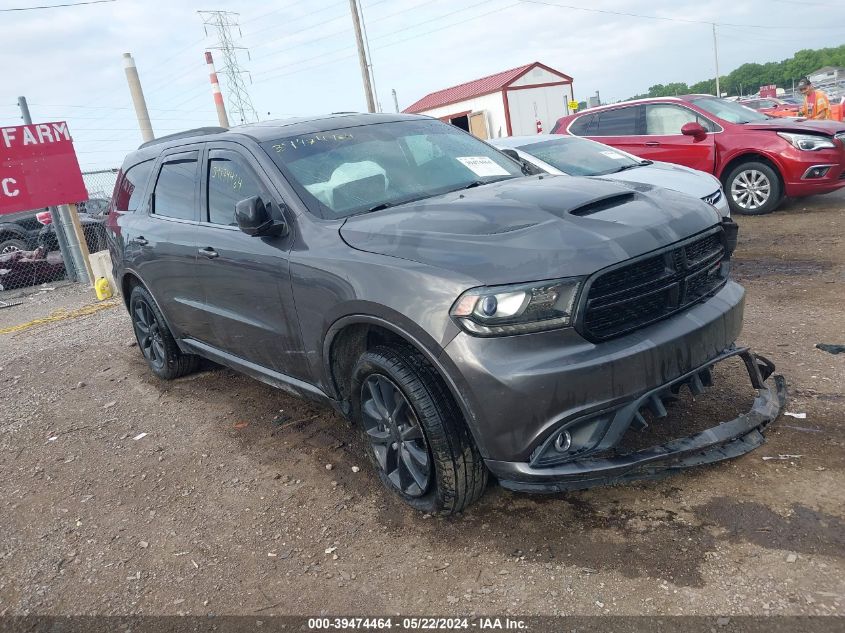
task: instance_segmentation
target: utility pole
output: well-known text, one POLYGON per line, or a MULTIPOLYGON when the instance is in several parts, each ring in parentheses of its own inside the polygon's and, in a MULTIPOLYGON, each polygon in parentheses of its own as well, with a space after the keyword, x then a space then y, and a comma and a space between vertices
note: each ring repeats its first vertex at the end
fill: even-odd
POLYGON ((138 123, 140 128, 143 141, 147 142, 154 139, 154 135, 142 88, 136 66, 131 53, 123 53, 125 72, 138 123))
POLYGON ((26 125, 31 125, 32 121, 28 106, 27 101, 25 96, 18 96, 18 104, 21 111, 22 118, 26 125))
POLYGON ((243 75, 249 72, 240 66, 237 54, 237 50, 246 50, 246 48, 235 44, 232 32, 236 28, 240 37, 240 28, 237 21, 239 13, 225 11, 198 11, 203 20, 205 31, 209 26, 216 30, 218 38, 218 46, 210 48, 221 51, 223 55, 223 69, 221 73, 226 79, 227 97, 229 104, 229 109, 236 123, 246 123, 257 122, 259 118, 243 79, 243 75))
POLYGON ((210 80, 212 88, 213 97, 220 125, 226 128, 230 127, 221 91, 211 52, 205 51, 205 58, 209 72, 210 80))
MULTIPOLYGON (((57 207, 47 207, 51 215, 51 222, 59 245, 59 249, 62 256, 68 278, 74 281, 78 280, 77 271, 74 258, 65 231, 65 225, 57 207)), ((20 96, 18 99, 18 103, 24 123, 28 126, 33 124, 26 97, 20 96)))
POLYGON ((400 112, 398 101, 397 94, 395 89, 392 89, 392 95, 394 103, 396 113, 400 112))
POLYGON ((716 24, 712 23, 713 44, 714 48, 714 53, 716 76, 716 94, 717 98, 721 98, 719 65, 718 60, 718 51, 716 29, 716 24))
POLYGON ((350 0, 350 6, 358 51, 363 83, 368 110, 372 114, 376 111, 366 53, 362 37, 362 33, 357 4, 357 0, 350 0))

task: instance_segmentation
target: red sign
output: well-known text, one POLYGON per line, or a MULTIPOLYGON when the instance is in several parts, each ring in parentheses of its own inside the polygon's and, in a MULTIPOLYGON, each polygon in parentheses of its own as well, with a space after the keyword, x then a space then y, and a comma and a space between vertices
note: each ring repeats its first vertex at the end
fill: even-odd
POLYGON ((48 206, 86 201, 88 196, 66 121, 22 126, 0 128, 0 214, 37 209, 48 206))
POLYGON ((759 94, 761 98, 773 98, 777 96, 777 87, 776 83, 771 85, 760 86, 759 94))

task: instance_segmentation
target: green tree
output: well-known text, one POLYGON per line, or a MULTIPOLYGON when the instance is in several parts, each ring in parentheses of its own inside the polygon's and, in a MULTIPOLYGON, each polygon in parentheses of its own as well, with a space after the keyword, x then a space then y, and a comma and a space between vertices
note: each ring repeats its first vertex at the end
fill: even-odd
MULTIPOLYGON (((720 77, 720 89, 732 95, 756 93, 761 86, 773 84, 786 89, 791 89, 793 82, 825 66, 838 66, 845 67, 845 44, 834 48, 806 49, 796 52, 792 57, 779 62, 755 63, 746 63, 731 71, 728 75, 720 77)), ((667 84, 656 84, 650 87, 647 93, 634 96, 633 98, 671 96, 690 93, 703 94, 715 94, 715 78, 709 78, 688 86, 682 82, 674 82, 667 84)))

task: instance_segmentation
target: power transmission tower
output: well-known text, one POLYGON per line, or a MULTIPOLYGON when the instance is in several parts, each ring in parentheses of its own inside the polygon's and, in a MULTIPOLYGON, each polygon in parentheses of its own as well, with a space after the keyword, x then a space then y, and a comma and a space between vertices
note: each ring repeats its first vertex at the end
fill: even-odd
POLYGON ((258 115, 253 105, 243 77, 248 71, 240 67, 237 55, 237 50, 248 50, 235 44, 232 33, 235 28, 241 36, 237 13, 226 11, 198 11, 202 19, 207 35, 209 26, 216 30, 218 39, 218 46, 209 48, 221 51, 223 58, 223 68, 220 73, 226 79, 225 83, 228 93, 227 98, 231 115, 234 120, 240 123, 258 122, 258 115))

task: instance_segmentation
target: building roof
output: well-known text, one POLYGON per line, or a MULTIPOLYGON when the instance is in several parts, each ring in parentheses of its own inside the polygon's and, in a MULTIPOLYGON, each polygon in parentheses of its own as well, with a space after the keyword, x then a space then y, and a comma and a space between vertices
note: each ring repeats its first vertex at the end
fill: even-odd
POLYGON ((825 66, 815 71, 808 74, 810 75, 814 75, 822 73, 827 73, 831 71, 836 71, 845 70, 845 68, 838 66, 825 66))
POLYGON ((572 81, 572 78, 538 62, 528 64, 481 78, 428 94, 402 111, 406 113, 417 113, 472 98, 500 91, 535 67, 540 67, 559 76, 565 81, 572 81))

